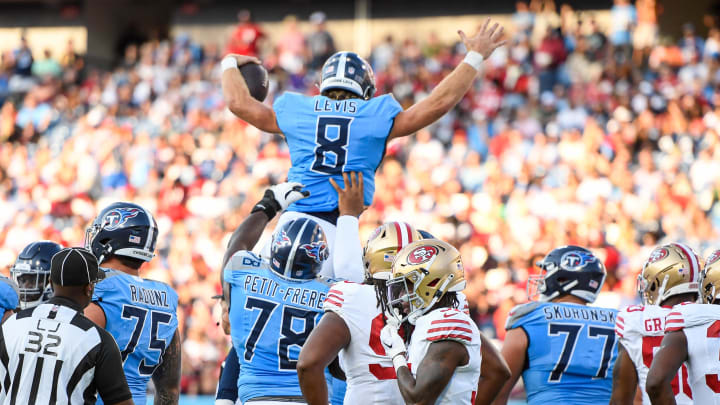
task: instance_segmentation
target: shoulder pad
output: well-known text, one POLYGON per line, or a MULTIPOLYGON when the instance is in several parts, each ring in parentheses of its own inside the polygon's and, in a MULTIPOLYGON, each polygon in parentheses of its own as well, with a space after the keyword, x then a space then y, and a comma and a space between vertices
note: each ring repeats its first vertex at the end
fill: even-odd
POLYGON ((333 278, 322 276, 323 275, 318 275, 315 279, 315 281, 322 283, 324 285, 328 286, 332 286, 341 282, 341 281, 342 280, 333 278))
POLYGON ((224 270, 229 271, 241 271, 251 269, 256 269, 262 267, 264 261, 261 257, 250 251, 243 250, 237 252, 231 257, 226 265, 224 270))
MULTIPOLYGON (((476 334, 472 319, 460 310, 453 308, 442 308, 433 311, 422 317, 423 321, 416 324, 416 329, 414 333, 421 333, 425 334, 425 339, 429 341, 454 340, 464 344, 471 344, 476 334)), ((479 342, 479 335, 476 341, 479 342)))
POLYGON ((669 332, 702 325, 719 320, 720 320, 720 306, 708 304, 683 303, 674 306, 666 318, 665 331, 669 332))
POLYGON ((323 305, 323 309, 326 311, 331 311, 342 315, 343 307, 346 299, 354 294, 357 289, 361 284, 345 281, 340 281, 331 285, 326 299, 323 305))
POLYGON ((624 338, 626 334, 633 332, 642 325, 645 307, 640 305, 633 305, 618 311, 616 318, 615 331, 620 338, 624 338))
POLYGON ((458 308, 456 308, 460 310, 463 312, 467 315, 470 315, 469 310, 469 305, 466 297, 464 293, 460 292, 457 292, 458 308))
POLYGON ((505 327, 507 331, 508 330, 516 327, 516 324, 521 318, 537 309, 543 303, 536 301, 532 301, 527 303, 518 305, 516 306, 509 312, 505 327))

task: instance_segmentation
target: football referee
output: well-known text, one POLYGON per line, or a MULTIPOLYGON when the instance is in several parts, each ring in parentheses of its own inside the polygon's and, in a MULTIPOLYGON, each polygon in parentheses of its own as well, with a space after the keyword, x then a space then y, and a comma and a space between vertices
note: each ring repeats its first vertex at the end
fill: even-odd
POLYGON ((55 296, 47 302, 36 307, 20 311, 9 318, 0 328, 0 404, 6 405, 25 404, 49 405, 58 403, 67 404, 94 404, 98 392, 106 404, 132 405, 131 395, 123 372, 120 351, 110 334, 83 316, 83 310, 90 302, 99 271, 97 260, 91 252, 82 248, 65 248, 51 258, 51 280, 55 296))

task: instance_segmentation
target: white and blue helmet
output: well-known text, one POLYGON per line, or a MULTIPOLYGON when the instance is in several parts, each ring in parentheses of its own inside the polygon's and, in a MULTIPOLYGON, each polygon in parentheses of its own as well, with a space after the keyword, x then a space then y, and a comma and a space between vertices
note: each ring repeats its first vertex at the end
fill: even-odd
POLYGON ((328 59, 323 66, 322 71, 322 77, 320 87, 321 94, 328 90, 339 89, 353 93, 366 100, 370 99, 374 94, 376 89, 375 84, 374 74, 369 63, 353 52, 337 52, 328 59))

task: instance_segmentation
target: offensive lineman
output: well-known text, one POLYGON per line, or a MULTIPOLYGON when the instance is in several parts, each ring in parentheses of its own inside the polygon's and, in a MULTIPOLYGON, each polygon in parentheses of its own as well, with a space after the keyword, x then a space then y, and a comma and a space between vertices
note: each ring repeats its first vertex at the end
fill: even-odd
POLYGON ((465 288, 464 270, 459 252, 448 243, 435 239, 425 239, 408 244, 398 253, 392 266, 392 275, 388 282, 388 307, 391 311, 386 325, 381 332, 381 340, 392 362, 397 375, 397 384, 407 404, 471 405, 475 403, 481 368, 480 335, 476 325, 468 315, 457 309, 457 292, 465 288), (397 329, 406 321, 415 328, 403 327, 404 333, 411 333, 408 347, 397 329))
POLYGON ((662 346, 655 356, 647 376, 647 393, 653 405, 676 404, 672 382, 683 364, 687 364, 694 403, 705 405, 720 405, 720 361, 717 356, 720 351, 720 306, 716 305, 720 302, 720 250, 716 250, 708 257, 700 279, 700 292, 702 304, 682 303, 675 306, 668 315, 665 324, 665 336, 662 341, 662 346))
POLYGON ((498 405, 506 405, 511 390, 522 374, 529 405, 546 404, 560 399, 574 405, 593 405, 608 402, 611 394, 613 365, 617 354, 614 328, 617 310, 612 309, 586 306, 595 300, 603 285, 607 273, 602 262, 587 249, 576 246, 564 246, 552 250, 538 265, 542 270, 542 274, 529 278, 527 288, 531 302, 517 306, 511 310, 506 323, 507 333, 502 352, 511 369, 512 376, 494 403, 498 405), (531 288, 536 286, 538 290, 531 292, 531 288))
MULTIPOLYGON (((648 371, 652 363, 654 352, 658 350, 665 333, 665 319, 673 306, 685 302, 693 302, 697 300, 700 273, 700 261, 694 251, 686 245, 678 243, 670 243, 653 249, 638 278, 638 289, 643 305, 627 307, 618 314, 616 324, 616 334, 619 340, 618 355, 613 374, 613 389, 610 405, 633 405, 637 387, 641 390, 644 405, 650 405, 650 400, 646 392, 646 380, 648 371)), ((693 405, 692 393, 688 381, 688 369, 683 365, 671 383, 677 404, 684 405, 693 405)))
MULTIPOLYGON (((251 97, 246 84, 237 67, 249 63, 261 63, 257 58, 243 55, 227 55, 221 63, 223 96, 229 108, 234 114, 262 131, 284 135, 288 143, 292 162, 287 180, 304 184, 311 193, 310 197, 295 204, 279 219, 278 228, 286 221, 309 214, 322 225, 331 249, 334 247, 337 201, 328 184, 328 176, 339 182, 341 173, 351 171, 363 172, 365 179, 365 204, 370 205, 373 199, 375 171, 382 160, 387 143, 393 139, 410 135, 436 121, 456 105, 471 86, 485 60, 498 47, 503 45, 503 28, 496 23, 489 27, 489 18, 476 36, 468 38, 462 31, 458 32, 468 51, 462 63, 432 90, 430 95, 405 111, 391 95, 375 96, 375 82, 371 66, 354 52, 339 52, 330 57, 323 65, 319 96, 312 97, 287 92, 276 99, 272 108, 251 97)), ((340 268, 334 274, 331 266, 327 266, 321 274, 346 279, 340 268)))
POLYGON ((145 404, 148 381, 152 378, 156 391, 154 405, 178 404, 181 360, 181 341, 178 329, 177 307, 178 303, 177 293, 168 285, 158 281, 141 278, 139 272, 142 265, 153 259, 158 232, 157 224, 149 211, 136 204, 125 202, 115 202, 101 211, 86 232, 86 246, 96 256, 105 276, 95 287, 92 302, 85 310, 85 315, 99 326, 111 333, 121 350, 124 370, 135 404, 145 404))

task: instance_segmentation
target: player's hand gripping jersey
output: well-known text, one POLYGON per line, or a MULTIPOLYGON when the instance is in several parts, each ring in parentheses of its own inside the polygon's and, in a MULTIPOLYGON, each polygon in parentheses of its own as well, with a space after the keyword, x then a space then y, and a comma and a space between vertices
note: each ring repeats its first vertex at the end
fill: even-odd
POLYGON ((447 340, 455 341, 465 346, 470 360, 466 365, 457 367, 451 379, 441 395, 437 398, 436 405, 474 405, 480 375, 481 359, 480 348, 481 344, 480 335, 477 327, 470 317, 460 310, 448 308, 438 308, 418 318, 408 346, 408 363, 412 373, 416 376, 417 368, 422 362, 429 348, 432 343, 447 340))
POLYGON ((689 379, 695 404, 710 405, 720 405, 720 306, 708 304, 694 304, 684 303, 673 307, 666 319, 665 332, 683 331, 687 340, 689 379))
POLYGON ((224 280, 231 285, 230 308, 231 338, 240 360, 240 375, 238 381, 238 398, 243 402, 262 396, 302 396, 298 381, 296 367, 300 349, 323 313, 322 308, 329 288, 328 284, 318 279, 294 280, 281 277, 271 270, 268 262, 248 251, 239 251, 231 258, 223 273, 224 280))
POLYGON ((172 340, 178 326, 177 311, 178 297, 175 291, 165 283, 133 276, 116 270, 100 268, 105 272, 105 278, 96 285, 92 300, 103 309, 106 319, 106 329, 115 339, 121 351, 124 372, 135 404, 143 404, 147 403, 146 396, 147 384, 156 368, 160 363, 166 348, 172 340))
POLYGON ((348 346, 340 351, 339 356, 340 364, 346 375, 347 389, 344 403, 347 405, 400 404, 404 402, 397 385, 396 376, 392 361, 387 355, 380 339, 380 332, 385 325, 385 318, 378 306, 374 286, 349 282, 341 282, 332 285, 324 304, 324 310, 333 312, 342 318, 350 332, 351 337, 348 346))
MULTIPOLYGON (((665 320, 672 308, 653 305, 648 306, 631 306, 618 313, 615 330, 619 340, 627 352, 637 371, 638 381, 643 397, 643 404, 650 405, 650 400, 645 390, 648 372, 655 354, 660 348, 665 332, 665 320)), ((677 375, 672 382, 672 386, 677 405, 693 405, 692 392, 688 380, 688 370, 684 364, 679 370, 677 375)))
POLYGON ((609 402, 612 385, 612 370, 617 354, 616 338, 614 329, 617 310, 566 303, 531 302, 515 307, 511 311, 506 324, 506 329, 523 328, 528 339, 527 358, 527 367, 522 373, 529 405, 552 403, 561 400, 566 404, 581 405, 592 405, 609 402))

